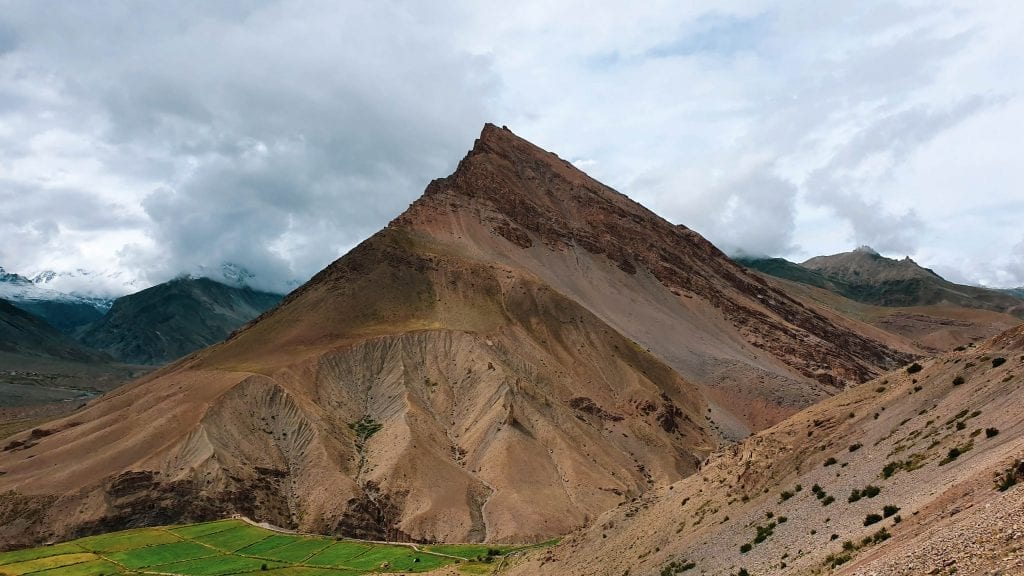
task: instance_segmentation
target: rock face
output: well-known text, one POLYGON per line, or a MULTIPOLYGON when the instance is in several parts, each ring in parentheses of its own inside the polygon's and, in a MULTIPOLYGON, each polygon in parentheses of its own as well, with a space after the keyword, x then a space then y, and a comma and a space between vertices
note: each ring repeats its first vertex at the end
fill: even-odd
POLYGON ((597 518, 592 526, 563 540, 556 549, 535 554, 508 573, 517 575, 656 574, 693 563, 694 573, 726 576, 744 570, 751 574, 915 575, 920 574, 1019 574, 1024 563, 1021 546, 1024 533, 1024 329, 1022 325, 984 343, 915 363, 839 394, 706 459, 699 472, 671 486, 656 489, 597 518))
POLYGON ((322 533, 411 540, 517 542, 542 540, 587 525, 607 509, 694 473, 700 461, 724 441, 771 425, 811 403, 910 359, 864 335, 850 323, 840 325, 737 266, 695 232, 673 225, 507 130, 489 125, 453 175, 430 183, 424 195, 390 224, 286 297, 280 305, 222 342, 106 396, 65 422, 27 449, 0 453, 0 540, 27 542, 135 524, 209 518, 234 512, 322 533))
POLYGON ((120 361, 137 364, 163 364, 222 340, 232 332, 279 302, 282 296, 222 284, 206 278, 180 278, 117 299, 103 317, 77 330, 75 335, 84 344, 107 353, 120 361))

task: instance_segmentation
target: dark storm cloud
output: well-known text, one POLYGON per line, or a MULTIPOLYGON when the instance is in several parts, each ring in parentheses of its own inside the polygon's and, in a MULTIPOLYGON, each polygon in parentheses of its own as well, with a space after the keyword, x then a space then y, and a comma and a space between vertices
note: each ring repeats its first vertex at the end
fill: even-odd
MULTIPOLYGON (((469 146, 484 120, 483 103, 492 82, 486 60, 459 51, 446 40, 440 15, 392 4, 364 3, 295 3, 174 3, 136 12, 128 3, 21 5, 8 19, 26 32, 21 73, 59 77, 60 98, 95 116, 89 137, 118 151, 119 157, 106 159, 111 169, 139 184, 134 193, 151 222, 144 230, 150 241, 126 247, 120 255, 157 282, 182 271, 232 262, 252 270, 263 288, 285 289, 288 280, 307 277, 402 210, 431 178, 445 175, 469 146)), ((32 193, 50 203, 59 201, 55 192, 41 187, 32 193)))

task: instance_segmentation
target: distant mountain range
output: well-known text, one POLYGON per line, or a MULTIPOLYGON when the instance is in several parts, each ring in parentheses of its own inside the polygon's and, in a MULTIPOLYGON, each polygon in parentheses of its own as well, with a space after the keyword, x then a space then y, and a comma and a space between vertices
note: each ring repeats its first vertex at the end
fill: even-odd
POLYGON ((1001 312, 1024 318, 1024 289, 1000 290, 957 284, 948 281, 929 269, 922 267, 908 257, 901 260, 886 258, 868 247, 862 247, 850 252, 814 257, 799 265, 780 258, 736 258, 737 262, 749 268, 784 279, 825 289, 862 303, 894 307, 940 305, 950 305, 1001 312))
POLYGON ((182 277, 117 299, 105 316, 76 331, 75 335, 83 344, 108 353, 121 361, 140 364, 163 364, 222 340, 232 332, 279 302, 283 296, 230 286, 205 278, 182 277))
POLYGON ((122 281, 120 273, 96 273, 80 269, 69 272, 44 271, 30 277, 0 269, 0 297, 12 305, 37 317, 66 335, 89 347, 104 351, 118 361, 136 364, 161 364, 216 342, 278 302, 282 296, 254 290, 247 285, 256 277, 243 267, 227 263, 215 270, 203 270, 217 279, 184 275, 169 282, 119 297, 111 294, 110 287, 121 281, 121 288, 132 288, 136 282, 122 281), (84 292, 64 292, 55 286, 78 286, 84 292))

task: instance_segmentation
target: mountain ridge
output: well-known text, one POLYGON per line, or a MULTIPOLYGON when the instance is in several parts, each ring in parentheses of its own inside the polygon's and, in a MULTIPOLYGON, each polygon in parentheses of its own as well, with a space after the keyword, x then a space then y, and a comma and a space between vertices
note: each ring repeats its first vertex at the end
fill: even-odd
POLYGON ((704 455, 723 443, 770 426, 805 406, 914 357, 861 334, 856 322, 834 323, 827 314, 792 298, 728 260, 716 248, 685 227, 673 225, 511 132, 489 125, 451 176, 433 181, 408 210, 229 338, 102 398, 68 420, 26 451, 0 452, 0 486, 12 508, 49 498, 2 534, 32 541, 44 533, 97 532, 135 523, 163 523, 236 513, 304 530, 351 536, 439 541, 542 541, 587 524, 608 508, 693 473, 704 455))

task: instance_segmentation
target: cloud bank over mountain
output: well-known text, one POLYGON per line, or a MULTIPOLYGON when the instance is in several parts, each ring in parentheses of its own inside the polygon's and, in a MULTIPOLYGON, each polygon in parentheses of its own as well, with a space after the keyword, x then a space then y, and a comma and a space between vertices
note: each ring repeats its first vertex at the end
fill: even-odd
POLYGON ((588 3, 424 6, 414 3, 349 3, 239 0, 130 7, 121 3, 0 2, 0 212, 0 265, 17 272, 84 269, 119 272, 147 284, 231 262, 252 271, 259 288, 281 291, 308 277, 399 213, 432 178, 450 172, 486 120, 503 123, 548 148, 564 151, 578 165, 674 221, 693 227, 730 252, 803 258, 867 243, 887 255, 908 255, 959 280, 1000 285, 1024 285, 1019 222, 1024 218, 1014 127, 1023 124, 1024 9, 1009 0, 978 7, 971 3, 811 2, 648 3, 638 9, 588 3))

